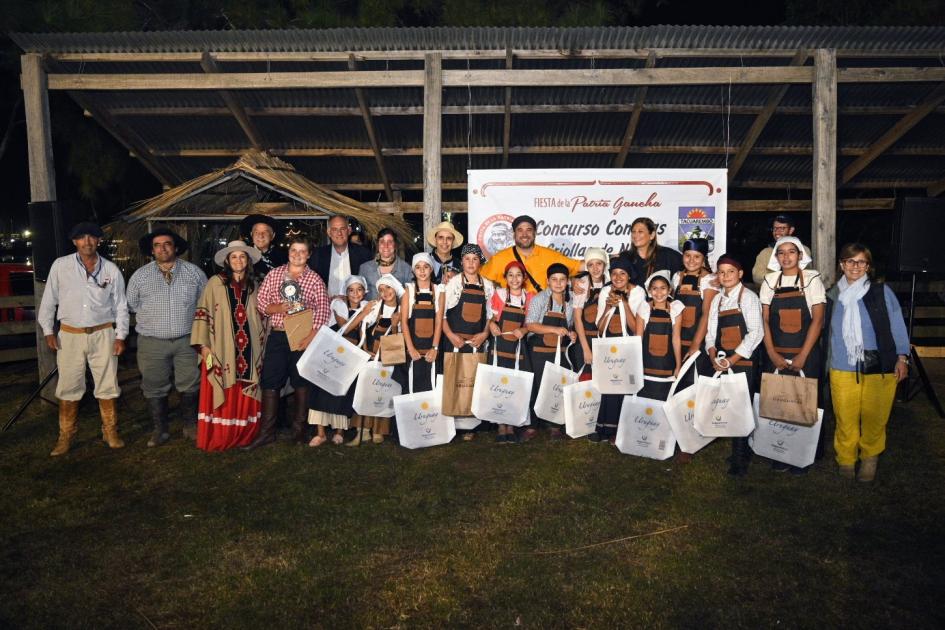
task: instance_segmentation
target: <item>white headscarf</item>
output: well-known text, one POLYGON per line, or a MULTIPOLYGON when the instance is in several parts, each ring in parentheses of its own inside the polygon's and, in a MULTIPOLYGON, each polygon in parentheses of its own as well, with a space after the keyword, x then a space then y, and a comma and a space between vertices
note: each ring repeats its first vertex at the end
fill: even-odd
POLYGON ((404 288, 400 281, 397 278, 390 274, 385 274, 380 276, 376 282, 376 286, 379 290, 381 286, 385 285, 393 288, 398 299, 404 294, 404 288))
POLYGON ((349 288, 354 284, 360 284, 365 291, 368 285, 367 281, 363 276, 359 275, 351 275, 346 278, 344 284, 344 288, 345 292, 349 288))
POLYGON ((434 270, 434 266, 432 258, 429 253, 423 252, 418 252, 412 257, 411 268, 415 268, 418 263, 423 262, 429 265, 434 270))
POLYGON ((870 286, 868 277, 866 274, 851 284, 847 280, 845 276, 841 276, 837 284, 839 291, 839 302, 843 305, 842 334, 847 355, 848 362, 853 365, 864 359, 864 346, 860 313, 858 302, 864 297, 870 286))
POLYGON ((655 272, 648 277, 644 284, 648 292, 650 283, 653 279, 657 277, 661 277, 665 279, 667 283, 670 287, 672 289, 670 274, 669 270, 664 269, 655 272))
POLYGON ((800 257, 798 263, 798 268, 802 270, 806 268, 812 261, 812 260, 801 242, 797 237, 791 236, 786 236, 778 239, 773 248, 767 267, 771 271, 781 271, 781 266, 777 259, 777 252, 780 245, 788 243, 793 243, 796 247, 800 257))

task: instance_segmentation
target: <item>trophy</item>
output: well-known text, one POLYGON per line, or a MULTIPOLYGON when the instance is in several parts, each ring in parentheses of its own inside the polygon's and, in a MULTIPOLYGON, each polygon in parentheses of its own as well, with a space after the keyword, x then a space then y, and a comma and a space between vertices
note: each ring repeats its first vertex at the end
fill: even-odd
POLYGON ((297 281, 287 277, 283 282, 281 288, 281 294, 286 302, 290 305, 287 314, 293 314, 304 310, 304 306, 302 302, 302 293, 301 288, 297 281))

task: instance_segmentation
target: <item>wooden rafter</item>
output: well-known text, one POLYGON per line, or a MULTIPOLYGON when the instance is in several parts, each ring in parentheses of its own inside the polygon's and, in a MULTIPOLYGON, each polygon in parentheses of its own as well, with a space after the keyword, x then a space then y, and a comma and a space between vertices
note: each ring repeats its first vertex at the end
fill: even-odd
MULTIPOLYGON (((254 149, 261 150, 265 149, 259 132, 240 102, 237 96, 228 90, 219 90, 219 94, 229 111, 235 118, 245 134, 251 145, 254 149)), ((206 52, 201 57, 200 64, 206 74, 220 74, 220 69, 212 55, 206 52)))
MULTIPOLYGON (((502 169, 508 168, 509 150, 511 137, 512 87, 507 87, 504 94, 503 129, 502 169)), ((506 57, 505 61, 507 69, 513 69, 513 55, 511 49, 506 50, 506 57)))
POLYGON ((840 183, 843 185, 847 184, 885 151, 916 125, 937 108, 945 99, 945 82, 937 86, 931 93, 910 112, 898 121, 868 148, 866 152, 851 163, 843 170, 840 183))
MULTIPOLYGON (((875 181, 853 182, 847 188, 854 190, 924 190, 936 183, 936 180, 890 180, 886 181, 875 181)), ((811 190, 813 185, 811 180, 744 180, 733 184, 733 188, 777 190, 811 190)), ((383 184, 379 182, 320 182, 319 185, 334 190, 361 191, 383 191, 383 184)), ((400 191, 418 191, 423 190, 423 184, 419 182, 392 182, 392 187, 395 192, 400 191)), ((442 182, 441 190, 466 190, 468 185, 466 181, 442 182)))
MULTIPOLYGON (((633 142, 643 109, 645 99, 647 91, 647 86, 639 86, 635 91, 634 106, 626 129, 624 135, 622 143, 614 162, 614 168, 623 168, 630 148, 633 142)), ((656 54, 652 50, 645 62, 644 67, 650 69, 654 67, 656 63, 656 54)))
MULTIPOLYGON (((385 166, 381 147, 377 137, 371 113, 363 88, 358 87, 354 88, 356 97, 371 147, 371 151, 376 163, 379 175, 384 185, 385 195, 388 201, 394 201, 393 193, 385 166)), ((350 55, 347 63, 350 70, 357 71, 357 63, 354 55, 350 55)))
MULTIPOLYGON (((733 182, 759 137, 789 89, 790 85, 780 85, 769 88, 768 96, 764 108, 755 118, 747 134, 734 157, 728 166, 728 183, 733 182)), ((803 66, 809 56, 805 50, 799 50, 791 60, 789 66, 803 66)))

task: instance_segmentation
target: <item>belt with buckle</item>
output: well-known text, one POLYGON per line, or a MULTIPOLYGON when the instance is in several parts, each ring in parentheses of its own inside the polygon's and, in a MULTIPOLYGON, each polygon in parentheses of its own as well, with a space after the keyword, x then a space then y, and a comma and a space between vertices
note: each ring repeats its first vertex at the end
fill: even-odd
POLYGON ((64 324, 60 324, 60 331, 75 334, 91 334, 98 331, 114 327, 114 322, 108 322, 100 325, 88 327, 75 327, 64 324))

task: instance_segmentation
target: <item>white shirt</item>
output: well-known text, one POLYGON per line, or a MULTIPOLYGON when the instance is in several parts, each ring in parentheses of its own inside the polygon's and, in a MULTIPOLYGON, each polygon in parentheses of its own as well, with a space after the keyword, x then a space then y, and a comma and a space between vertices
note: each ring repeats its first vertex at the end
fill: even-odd
MULTIPOLYGON (((815 304, 826 304, 826 291, 820 274, 817 270, 806 269, 802 272, 804 283, 804 294, 810 313, 815 304)), ((780 271, 775 271, 767 274, 760 286, 759 293, 760 302, 764 305, 771 305, 774 294, 774 289, 777 284, 779 276, 781 277, 781 287, 797 287, 799 276, 782 276, 780 271)))
MULTIPOLYGON (((365 317, 363 321, 366 327, 374 324, 381 319, 387 318, 391 317, 398 308, 399 305, 389 306, 380 301, 365 317)), ((393 325, 396 322, 392 322, 393 325)))
MULTIPOLYGON (((416 297, 416 284, 412 282, 405 285, 408 296, 408 318, 412 317, 413 308, 416 297)), ((439 296, 445 292, 445 287, 441 284, 434 284, 432 293, 433 295, 434 313, 439 313, 439 296)), ((429 294, 431 290, 427 289, 424 289, 419 292, 429 294)))
POLYGON ((593 288, 602 287, 607 278, 605 274, 605 280, 599 285, 595 285, 595 287, 591 287, 590 275, 577 281, 578 285, 584 288, 584 292, 579 295, 572 293, 572 307, 576 309, 585 307, 588 296, 590 292, 593 288))
POLYGON ((333 245, 331 248, 331 257, 328 276, 327 288, 329 296, 341 295, 345 294, 344 284, 346 279, 351 275, 351 270, 349 256, 349 248, 346 247, 344 252, 339 254, 333 245))
POLYGON ((729 310, 739 308, 745 321, 747 332, 741 343, 734 351, 744 358, 749 358, 763 339, 764 331, 760 300, 756 294, 747 288, 742 292, 743 285, 740 283, 729 290, 723 290, 712 299, 705 343, 706 348, 717 347, 718 321, 720 311, 729 310), (742 295, 740 305, 738 300, 740 291, 742 295))
MULTIPOLYGON (((699 279, 698 288, 701 296, 705 297, 705 290, 719 291, 721 287, 712 286, 712 282, 716 280, 716 274, 712 273, 708 273, 699 279)), ((676 272, 672 278, 672 284, 674 291, 679 290, 683 276, 683 272, 676 272)))
MULTIPOLYGON (((674 325, 686 306, 679 300, 674 300, 668 304, 671 321, 671 324, 674 325)), ((643 319, 644 325, 648 324, 651 311, 651 305, 649 301, 645 301, 639 308, 637 312, 637 316, 643 319)))
MULTIPOLYGON (((639 308, 646 300, 646 294, 642 287, 636 285, 629 291, 628 300, 630 311, 627 315, 628 318, 635 317, 639 308)), ((608 316, 610 310, 607 306, 607 301, 613 285, 608 285, 601 290, 598 297, 598 310, 597 325, 599 329, 602 325, 602 321, 608 316)), ((619 317, 619 313, 615 312, 614 317, 619 317)))
MULTIPOLYGON (((448 310, 454 307, 458 304, 463 289, 464 275, 461 273, 453 277, 445 287, 445 309, 448 310)), ((491 301, 495 288, 493 282, 487 278, 480 276, 485 296, 486 319, 491 320, 493 316, 491 305, 491 301)))
POLYGON ((68 326, 83 328, 114 322, 116 339, 125 340, 129 330, 129 317, 124 280, 118 266, 99 255, 94 272, 90 275, 76 253, 55 259, 51 267, 40 306, 38 319, 45 335, 53 335, 56 318, 68 326))

